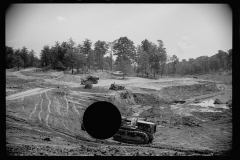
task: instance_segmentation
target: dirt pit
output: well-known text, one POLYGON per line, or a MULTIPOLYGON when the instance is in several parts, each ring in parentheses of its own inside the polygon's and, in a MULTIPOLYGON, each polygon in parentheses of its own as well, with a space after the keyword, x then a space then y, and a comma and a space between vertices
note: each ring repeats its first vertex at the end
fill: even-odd
POLYGON ((212 93, 220 91, 216 84, 210 83, 205 84, 201 83, 200 84, 188 85, 182 85, 176 86, 166 87, 159 91, 159 93, 161 97, 165 97, 170 100, 179 100, 188 99, 195 96, 203 95, 212 93))
POLYGON ((186 155, 232 155, 232 112, 231 108, 219 108, 199 106, 190 104, 198 98, 204 101, 207 97, 221 94, 222 91, 215 84, 206 81, 200 83, 194 80, 188 79, 175 79, 163 78, 157 82, 157 80, 149 80, 138 78, 129 78, 129 80, 121 81, 128 89, 121 91, 107 91, 109 85, 107 81, 94 86, 96 90, 88 91, 82 90, 80 85, 76 87, 68 86, 71 82, 62 83, 57 87, 55 83, 61 81, 48 79, 47 80, 29 76, 27 79, 20 73, 11 72, 7 77, 7 92, 12 93, 6 96, 6 141, 7 155, 72 155, 107 156, 111 155, 118 156, 127 155, 131 156, 135 155, 139 156, 186 155), (123 116, 130 117, 138 117, 157 124, 157 129, 154 140, 151 144, 141 145, 122 143, 115 141, 111 138, 104 140, 97 140, 90 137, 86 132, 81 130, 81 118, 86 108, 92 103, 97 101, 108 101, 116 105, 123 116), (27 87, 33 85, 25 90, 9 87, 12 85, 27 87), (180 100, 187 101, 182 104, 176 104, 173 100, 180 100), (37 80, 43 82, 37 86, 37 80), (13 90, 18 90, 17 94, 13 93, 13 90), (212 110, 212 112, 207 111, 206 109, 212 110))

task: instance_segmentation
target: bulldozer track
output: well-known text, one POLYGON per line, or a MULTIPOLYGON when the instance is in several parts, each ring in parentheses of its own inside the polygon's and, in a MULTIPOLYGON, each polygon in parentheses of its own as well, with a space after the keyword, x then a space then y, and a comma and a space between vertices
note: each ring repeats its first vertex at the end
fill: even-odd
MULTIPOLYGON (((144 142, 142 143, 148 143, 149 141, 148 135, 146 133, 139 131, 132 131, 123 129, 119 129, 118 133, 120 131, 127 132, 127 134, 130 133, 134 133, 132 134, 136 133, 138 135, 135 137, 140 137, 141 139, 143 135, 144 137, 143 136, 144 142)), ((139 144, 139 142, 130 141, 130 142, 139 144)), ((127 141, 129 140, 125 140, 123 141, 127 141)))

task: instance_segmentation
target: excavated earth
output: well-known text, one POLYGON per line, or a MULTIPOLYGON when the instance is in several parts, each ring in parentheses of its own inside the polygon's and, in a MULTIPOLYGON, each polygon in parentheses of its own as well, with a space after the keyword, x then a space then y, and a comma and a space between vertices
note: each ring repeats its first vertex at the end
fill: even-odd
POLYGON ((52 155, 59 156, 63 155, 96 156, 133 156, 161 156, 165 155, 169 156, 184 155, 230 155, 232 148, 232 109, 228 107, 223 108, 217 107, 205 107, 191 104, 198 99, 219 95, 223 93, 216 84, 208 81, 198 81, 187 79, 183 79, 184 83, 180 83, 180 80, 152 81, 147 84, 149 88, 143 85, 140 86, 124 83, 127 89, 123 91, 111 91, 104 93, 94 93, 78 91, 74 85, 66 86, 53 83, 55 82, 50 83, 44 79, 34 78, 25 79, 18 73, 6 76, 7 85, 6 86, 6 143, 7 155, 52 155), (157 124, 157 130, 153 144, 140 145, 123 143, 115 141, 111 138, 104 140, 98 140, 91 137, 85 132, 81 130, 81 122, 84 111, 88 106, 97 101, 107 101, 112 103, 117 106, 122 115, 128 117, 140 117, 157 124), (186 101, 183 104, 177 103, 177 100, 186 101), (155 86, 159 86, 158 90, 155 86))

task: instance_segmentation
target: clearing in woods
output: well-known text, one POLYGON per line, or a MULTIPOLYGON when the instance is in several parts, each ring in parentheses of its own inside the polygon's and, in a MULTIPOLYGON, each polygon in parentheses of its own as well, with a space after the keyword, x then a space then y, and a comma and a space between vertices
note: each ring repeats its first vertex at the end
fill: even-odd
MULTIPOLYGON (((80 78, 88 75, 71 75, 56 71, 36 72, 36 68, 30 68, 20 71, 12 71, 6 70, 6 128, 7 154, 10 155, 227 155, 231 154, 232 140, 232 107, 225 104, 217 105, 212 102, 217 98, 225 102, 231 100, 232 94, 231 90, 232 88, 231 84, 220 81, 212 81, 211 78, 203 77, 205 79, 188 77, 165 77, 157 79, 150 79, 138 77, 127 77, 123 80, 105 71, 92 73, 100 77, 98 84, 94 84, 92 90, 85 90, 80 84, 80 78), (123 116, 130 117, 138 117, 157 124, 157 130, 154 141, 150 144, 146 145, 139 145, 116 142, 112 138, 105 140, 97 140, 92 138, 85 132, 81 130, 80 121, 85 109, 92 103, 101 100, 109 101, 116 105, 123 116), (122 91, 109 91, 110 84, 114 83, 125 86, 126 90, 122 91), (205 102, 210 105, 204 105, 205 102)), ((232 75, 226 74, 224 78, 225 81, 231 80, 232 75)))

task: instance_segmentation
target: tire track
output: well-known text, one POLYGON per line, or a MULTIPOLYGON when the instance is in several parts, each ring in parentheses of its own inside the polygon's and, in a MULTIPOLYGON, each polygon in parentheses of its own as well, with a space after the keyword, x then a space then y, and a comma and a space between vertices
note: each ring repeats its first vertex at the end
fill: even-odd
POLYGON ((48 112, 51 113, 50 108, 51 103, 52 103, 47 94, 47 92, 45 92, 46 96, 49 101, 48 108, 48 112))
MULTIPOLYGON (((29 115, 29 119, 31 119, 32 114, 35 112, 36 112, 37 105, 39 104, 40 98, 39 99, 37 103, 34 108, 34 111, 29 115)), ((39 95, 39 97, 40 97, 40 96, 39 95)))
MULTIPOLYGON (((67 98, 71 99, 71 101, 68 100, 68 101, 79 105, 82 106, 83 104, 78 102, 78 101, 82 101, 87 103, 91 103, 91 100, 88 100, 74 97, 67 96, 67 98), (75 98, 77 101, 74 101, 75 98)), ((88 97, 86 98, 90 98, 92 97, 88 97)), ((87 107, 82 107, 85 108, 87 107)))
MULTIPOLYGON (((25 95, 21 100, 21 102, 23 102, 25 97, 25 95)), ((23 106, 23 111, 25 111, 24 104, 23 106)))
POLYGON ((64 96, 60 96, 62 97, 59 97, 61 101, 60 103, 61 109, 60 110, 62 114, 65 118, 66 115, 66 110, 67 106, 66 108, 64 104, 65 99, 64 96), (62 110, 63 111, 61 111, 61 110, 62 110))
POLYGON ((46 119, 46 127, 47 125, 50 129, 50 125, 49 127, 48 122, 49 114, 47 114, 46 119))
MULTIPOLYGON (((71 102, 73 107, 72 108, 76 111, 78 115, 80 115, 79 111, 76 109, 75 102, 73 101, 68 101, 71 102)), ((71 100, 73 100, 72 97, 71 100)), ((79 104, 78 102, 77 104, 79 104)))
POLYGON ((50 125, 49 127, 48 123, 49 114, 51 114, 50 107, 51 103, 52 103, 50 99, 47 94, 47 92, 45 92, 46 96, 49 101, 48 108, 48 112, 46 118, 46 124, 50 129, 50 125))
POLYGON ((64 98, 67 104, 67 114, 68 112, 68 107, 69 109, 68 101, 65 95, 64 98))
POLYGON ((39 119, 41 122, 41 118, 40 114, 42 111, 42 106, 43 98, 41 96, 43 94, 40 94, 41 102, 40 109, 41 107, 41 110, 38 114, 39 119))
POLYGON ((66 127, 64 123, 66 121, 63 121, 63 125, 66 129, 70 131, 71 134, 71 131, 66 127))
POLYGON ((60 108, 61 107, 60 103, 56 97, 54 97, 57 103, 57 111, 59 115, 61 115, 60 110, 60 108), (59 107, 59 106, 60 106, 60 107, 59 107))

